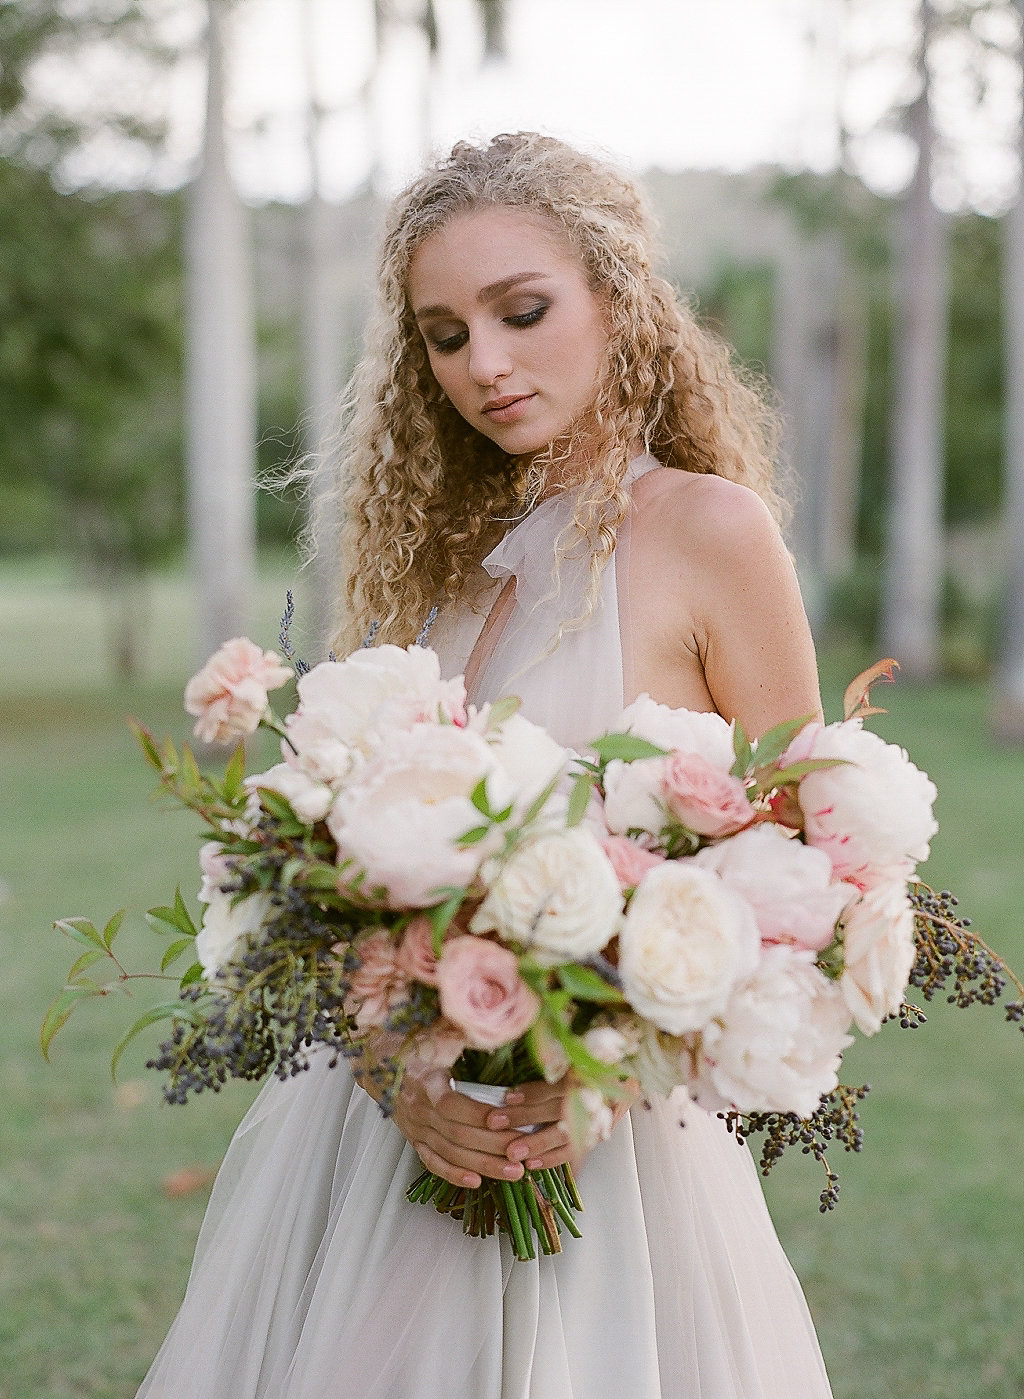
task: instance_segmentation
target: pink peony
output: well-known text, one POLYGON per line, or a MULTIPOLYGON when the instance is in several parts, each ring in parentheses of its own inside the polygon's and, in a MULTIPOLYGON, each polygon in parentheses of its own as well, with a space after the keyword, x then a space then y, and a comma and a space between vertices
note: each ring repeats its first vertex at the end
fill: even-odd
POLYGON ((809 773, 801 779, 798 789, 808 843, 827 852, 837 875, 863 890, 894 879, 907 880, 918 863, 928 857, 930 837, 938 830, 931 808, 937 793, 928 776, 911 763, 905 751, 863 728, 859 719, 829 725, 809 724, 799 733, 782 760, 783 765, 808 758, 845 760, 839 765, 809 773))
POLYGON ((398 964, 410 979, 432 986, 436 986, 438 961, 433 951, 433 935, 430 921, 426 916, 420 915, 412 920, 405 929, 398 952, 398 964))
POLYGON ((697 833, 711 837, 722 836, 739 830, 750 823, 754 814, 743 783, 740 779, 724 772, 699 754, 676 750, 666 759, 663 779, 665 800, 670 812, 686 826, 697 833))
POLYGON ((390 1011, 407 997, 409 983, 407 975, 399 964, 396 946, 387 932, 382 930, 370 935, 355 945, 361 964, 351 978, 349 994, 345 1002, 346 1013, 354 1016, 357 1029, 363 1031, 383 1025, 390 1011))
POLYGON ((223 644, 186 686, 184 698, 185 711, 198 718, 193 733, 203 743, 228 743, 237 738, 255 732, 267 707, 267 692, 284 684, 291 678, 292 672, 273 651, 264 651, 246 638, 235 638, 223 644))
POLYGON ((438 967, 438 984, 442 1011, 445 1017, 464 1032, 467 1046, 490 1051, 515 1041, 532 1025, 540 1010, 540 1000, 520 977, 516 957, 508 949, 480 937, 465 934, 446 943, 438 967))
POLYGON ((763 941, 775 943, 791 943, 817 951, 829 945, 834 937, 837 918, 858 894, 853 885, 835 880, 828 855, 789 836, 773 824, 758 824, 698 853, 694 858, 701 867, 713 870, 730 887, 751 904, 763 941))
POLYGON ((604 851, 610 862, 623 890, 634 888, 638 885, 646 872, 664 861, 665 856, 658 852, 653 852, 645 849, 634 841, 624 836, 613 835, 604 837, 600 842, 604 851))

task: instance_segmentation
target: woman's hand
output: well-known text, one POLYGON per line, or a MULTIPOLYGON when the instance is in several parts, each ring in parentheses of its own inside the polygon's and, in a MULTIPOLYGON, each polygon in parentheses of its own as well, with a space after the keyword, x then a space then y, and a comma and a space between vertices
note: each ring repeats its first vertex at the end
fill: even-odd
POLYGON ((488 1118, 495 1110, 446 1087, 434 1101, 428 1080, 406 1074, 395 1104, 394 1121, 428 1169, 454 1185, 471 1189, 479 1187, 483 1176, 515 1181, 525 1173, 521 1161, 508 1154, 519 1133, 509 1128, 497 1130, 488 1126, 488 1118))
MULTIPOLYGON (((523 1162, 529 1170, 549 1169, 567 1162, 578 1172, 586 1153, 575 1153, 563 1123, 565 1119, 565 1098, 572 1084, 564 1078, 557 1083, 533 1082, 524 1084, 509 1092, 503 1107, 490 1109, 485 1120, 491 1130, 518 1129, 506 1150, 509 1161, 523 1162), (521 1128, 535 1124, 537 1131, 520 1135, 521 1128)), ((639 1086, 630 1081, 628 1095, 613 1104, 613 1130, 639 1096, 639 1086)))

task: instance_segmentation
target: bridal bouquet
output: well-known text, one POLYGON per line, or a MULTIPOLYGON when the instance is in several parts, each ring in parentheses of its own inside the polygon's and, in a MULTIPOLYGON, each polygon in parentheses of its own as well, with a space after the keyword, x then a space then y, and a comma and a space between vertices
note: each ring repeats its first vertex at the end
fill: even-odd
MULTIPOLYGON (((405 1076, 421 1076, 429 1093, 453 1087, 495 1103, 506 1088, 539 1077, 566 1084, 565 1125, 578 1151, 608 1136, 616 1101, 680 1090, 722 1115, 737 1136, 767 1132, 763 1169, 795 1142, 826 1163, 822 1209, 835 1203, 836 1179, 823 1155, 828 1141, 859 1149, 856 1104, 866 1089, 840 1086, 837 1075, 852 1023, 869 1035, 893 1016, 910 1025, 924 1017, 903 999, 909 980, 929 997, 953 975, 962 1003, 1001 995, 1007 973, 957 917, 951 899, 916 884, 916 864, 928 855, 935 788, 902 751, 863 728, 871 672, 850 687, 845 721, 828 725, 796 719, 752 742, 718 715, 668 708, 643 695, 581 755, 569 751, 519 714, 516 699, 468 707, 462 679, 444 680, 432 650, 382 645, 299 672, 296 709, 281 721, 267 699, 293 675, 277 656, 239 638, 222 646, 185 690, 201 742, 232 742, 266 726, 281 736, 281 763, 247 776, 240 742, 221 781, 202 774, 190 751, 136 730, 163 788, 204 820, 198 928, 181 896, 147 917, 171 936, 159 974, 177 980, 177 996, 145 1011, 116 1049, 162 1018, 171 1032, 150 1064, 165 1071, 170 1102, 237 1078, 288 1077, 308 1068, 314 1051, 345 1059, 388 1114, 405 1076)), ((459 1217, 470 1234, 507 1231, 519 1259, 558 1250, 561 1227, 578 1236, 579 1195, 569 1166, 466 1189, 423 1171, 408 1197, 459 1217)), ((112 949, 121 915, 101 929, 78 917, 56 925, 84 947, 43 1025, 43 1051, 78 1002, 131 980, 112 949), (104 984, 86 974, 105 957, 119 974, 104 984)))

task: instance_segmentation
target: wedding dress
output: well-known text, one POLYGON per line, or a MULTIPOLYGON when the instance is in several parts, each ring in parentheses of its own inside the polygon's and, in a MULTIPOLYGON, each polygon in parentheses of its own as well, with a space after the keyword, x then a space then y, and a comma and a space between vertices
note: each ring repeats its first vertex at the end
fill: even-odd
MULTIPOLYGON (((803 1295, 771 1225, 752 1158, 712 1116, 675 1100, 637 1107, 591 1152, 580 1173, 583 1239, 566 1238, 562 1255, 514 1262, 507 1238, 466 1238, 458 1222, 404 1198, 420 1166, 414 1151, 342 1066, 329 1070, 325 1054, 297 1079, 266 1084, 233 1138, 214 1187, 183 1306, 139 1393, 139 1399, 830 1399, 829 1385, 803 1295)), ((580 615, 590 573, 586 554, 570 546, 554 571, 555 546, 565 546, 574 508, 570 494, 547 499, 511 530, 484 563, 506 615, 481 637, 473 700, 518 693, 526 715, 577 747, 607 729, 622 708, 624 675, 629 673, 628 520, 601 578, 601 597, 585 625, 568 629, 552 648, 560 624, 580 615)), ((442 615, 431 639, 451 673, 460 673, 481 630, 482 617, 465 609, 442 615)), ((659 466, 649 456, 632 463, 632 478, 659 466)))

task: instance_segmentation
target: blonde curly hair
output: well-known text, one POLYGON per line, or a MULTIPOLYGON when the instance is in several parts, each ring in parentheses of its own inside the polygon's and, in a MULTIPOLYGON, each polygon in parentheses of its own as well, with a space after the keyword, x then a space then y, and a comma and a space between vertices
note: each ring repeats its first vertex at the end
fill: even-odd
POLYGON ((779 520, 784 512, 775 463, 780 421, 761 383, 737 367, 727 345, 702 325, 668 282, 652 270, 653 221, 637 185, 614 167, 553 138, 527 132, 501 135, 484 144, 461 142, 394 201, 386 227, 379 263, 377 306, 366 333, 367 352, 353 375, 333 478, 345 511, 342 544, 345 578, 339 653, 359 643, 374 623, 376 639, 408 644, 433 606, 466 597, 480 561, 509 526, 560 478, 552 468, 571 457, 582 441, 579 423, 531 459, 511 457, 460 418, 433 377, 406 290, 410 262, 418 246, 456 215, 484 207, 507 206, 542 215, 560 228, 578 254, 605 312, 610 339, 585 429, 591 472, 579 493, 574 523, 590 543, 593 595, 629 506, 622 480, 638 441, 665 466, 723 477, 755 489, 779 520))

